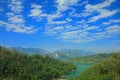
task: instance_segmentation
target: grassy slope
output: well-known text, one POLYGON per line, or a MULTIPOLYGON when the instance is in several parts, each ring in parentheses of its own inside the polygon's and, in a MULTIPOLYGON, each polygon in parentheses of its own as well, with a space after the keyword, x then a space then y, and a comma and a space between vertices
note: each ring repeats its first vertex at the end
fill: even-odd
POLYGON ((114 55, 113 53, 111 57, 107 59, 102 62, 101 62, 90 68, 84 72, 78 77, 74 80, 120 80, 120 53, 114 53, 114 55))

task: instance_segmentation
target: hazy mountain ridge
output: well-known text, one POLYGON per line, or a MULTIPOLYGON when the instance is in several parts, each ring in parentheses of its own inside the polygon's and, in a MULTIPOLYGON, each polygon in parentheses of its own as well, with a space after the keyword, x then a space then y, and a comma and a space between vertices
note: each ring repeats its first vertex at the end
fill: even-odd
POLYGON ((61 60, 65 60, 71 58, 81 56, 86 56, 94 54, 94 52, 86 51, 85 51, 78 49, 61 49, 63 50, 58 50, 53 53, 52 56, 56 58, 61 60))
POLYGON ((109 54, 103 53, 99 53, 101 54, 95 54, 86 56, 76 57, 71 58, 66 61, 70 62, 74 62, 87 63, 95 63, 100 62, 105 59, 110 57, 111 56, 110 52, 109 54))
POLYGON ((7 49, 14 49, 20 52, 23 52, 29 54, 38 54, 42 55, 49 54, 49 52, 43 49, 37 48, 29 48, 17 47, 12 47, 7 49))
POLYGON ((74 57, 85 56, 91 55, 95 53, 94 52, 79 50, 81 49, 65 49, 57 50, 53 52, 52 53, 43 49, 37 48, 30 48, 16 47, 12 47, 8 49, 14 49, 20 52, 23 52, 29 54, 35 54, 46 55, 50 55, 48 56, 52 57, 56 59, 63 60, 69 59, 74 57))

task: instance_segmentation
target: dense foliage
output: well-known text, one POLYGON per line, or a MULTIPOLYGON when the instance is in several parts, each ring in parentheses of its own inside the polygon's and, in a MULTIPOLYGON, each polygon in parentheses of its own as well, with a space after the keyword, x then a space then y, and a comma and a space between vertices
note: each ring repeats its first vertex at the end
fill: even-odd
POLYGON ((54 80, 56 78, 60 77, 64 75, 70 71, 76 68, 73 64, 68 63, 60 61, 54 59, 49 57, 50 56, 42 56, 35 54, 37 55, 29 55, 22 53, 18 52, 15 50, 8 50, 5 48, 0 46, 0 80, 54 80))
POLYGON ((112 53, 111 57, 107 59, 102 62, 101 62, 90 68, 84 72, 78 77, 74 80, 120 80, 120 53, 112 53))

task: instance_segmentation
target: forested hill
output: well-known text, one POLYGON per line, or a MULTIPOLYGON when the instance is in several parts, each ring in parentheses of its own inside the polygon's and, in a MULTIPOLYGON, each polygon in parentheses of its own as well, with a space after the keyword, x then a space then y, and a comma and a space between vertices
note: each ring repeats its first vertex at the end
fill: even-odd
POLYGON ((65 61, 70 62, 74 62, 87 63, 95 63, 100 62, 105 59, 109 57, 110 57, 111 54, 107 54, 103 53, 105 54, 96 54, 87 56, 77 57, 71 58, 65 61))
POLYGON ((84 72, 78 77, 74 80, 120 80, 120 53, 112 53, 111 57, 95 65, 84 72))
POLYGON ((76 68, 76 66, 72 64, 65 62, 60 61, 49 57, 50 56, 42 56, 37 54, 35 55, 29 55, 22 53, 18 52, 15 50, 9 50, 5 48, 0 46, 0 80, 52 80, 60 77, 64 75, 72 70, 76 68))

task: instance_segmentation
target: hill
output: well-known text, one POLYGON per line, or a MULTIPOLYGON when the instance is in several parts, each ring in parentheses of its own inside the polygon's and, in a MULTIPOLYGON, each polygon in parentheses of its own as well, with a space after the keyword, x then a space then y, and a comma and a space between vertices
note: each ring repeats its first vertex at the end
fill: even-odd
POLYGON ((74 80, 120 80, 120 53, 112 53, 111 57, 101 62, 90 68, 84 72, 78 77, 74 80))
POLYGON ((107 54, 103 53, 105 54, 96 54, 87 56, 77 57, 71 58, 65 61, 71 62, 75 62, 86 63, 96 63, 101 61, 109 57, 110 57, 111 54, 107 54))
POLYGON ((51 58, 48 56, 42 56, 38 54, 30 55, 25 54, 17 51, 15 50, 9 50, 1 46, 0 47, 0 80, 53 80, 67 74, 69 72, 75 69, 76 67, 76 66, 70 63, 65 62, 61 61, 51 58))
POLYGON ((14 49, 19 52, 22 52, 30 55, 34 54, 47 55, 53 58, 60 60, 66 60, 74 57, 83 56, 87 56, 95 53, 92 53, 94 52, 80 50, 78 49, 67 49, 57 50, 51 53, 43 49, 37 48, 30 48, 16 47, 11 47, 7 49, 12 50, 14 49))
POLYGON ((80 50, 81 49, 61 49, 63 50, 58 50, 53 53, 52 56, 57 59, 61 60, 65 60, 75 57, 81 56, 85 56, 89 55, 94 54, 93 52, 80 50))
POLYGON ((19 52, 22 52, 28 54, 37 54, 44 55, 49 54, 49 52, 43 49, 37 48, 29 48, 17 47, 9 47, 11 48, 7 48, 11 50, 14 49, 19 52))

